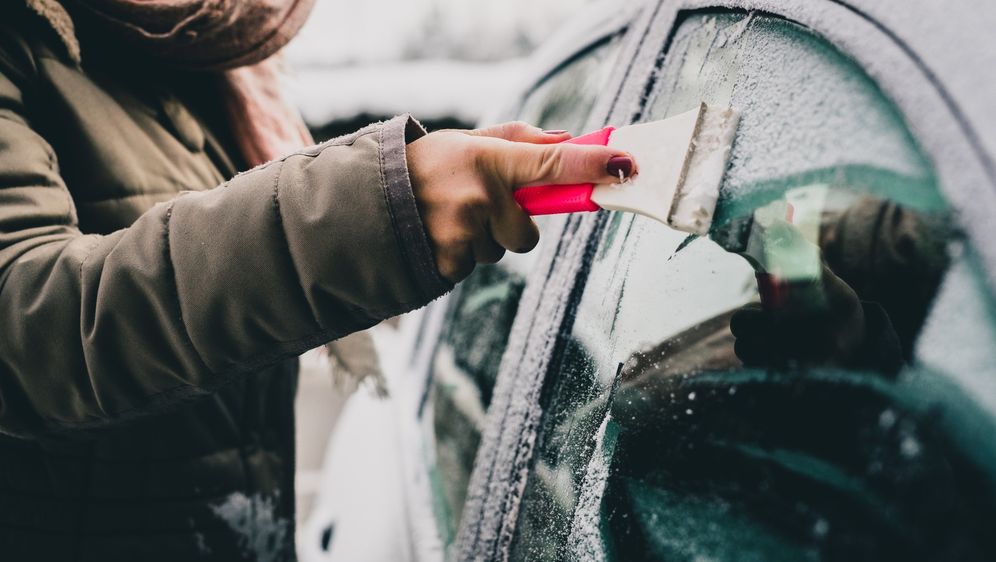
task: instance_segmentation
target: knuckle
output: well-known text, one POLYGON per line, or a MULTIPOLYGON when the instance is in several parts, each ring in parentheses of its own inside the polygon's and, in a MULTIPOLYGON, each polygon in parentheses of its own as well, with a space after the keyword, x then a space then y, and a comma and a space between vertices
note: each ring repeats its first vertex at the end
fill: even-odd
POLYGON ((443 260, 437 266, 441 275, 445 278, 453 282, 459 281, 462 278, 458 269, 455 263, 447 260, 443 260))
MULTIPOLYGON (((479 175, 487 174, 489 170, 493 169, 495 163, 494 152, 490 143, 486 142, 473 142, 464 147, 464 151, 458 155, 479 175)), ((486 139, 475 139, 476 140, 483 141, 486 139)))
POLYGON ((493 204, 487 190, 482 185, 475 185, 464 188, 458 198, 461 218, 465 220, 471 220, 477 217, 480 212, 489 210, 493 204))
POLYGON ((590 147, 591 149, 577 155, 577 166, 588 174, 594 177, 600 177, 606 173, 606 164, 612 156, 618 154, 610 149, 602 147, 590 147))
POLYGON ((482 142, 477 142, 478 138, 464 135, 458 142, 454 142, 448 149, 446 160, 454 166, 459 166, 465 162, 473 164, 477 163, 483 156, 482 142))
POLYGON ((509 122, 504 125, 504 130, 508 135, 513 137, 529 131, 532 127, 527 123, 520 120, 509 122))
POLYGON ((447 255, 457 255, 461 253, 466 252, 466 248, 473 238, 467 229, 463 228, 451 228, 446 230, 440 237, 438 244, 442 248, 447 255))
POLYGON ((440 251, 436 261, 439 272, 442 276, 454 282, 460 281, 471 273, 474 267, 474 260, 469 251, 465 250, 459 251, 440 251))
POLYGON ((472 207, 461 201, 454 206, 449 219, 451 226, 444 237, 450 245, 454 245, 467 242, 470 238, 466 234, 467 230, 471 228, 474 222, 476 213, 472 207))
POLYGON ((538 164, 539 170, 539 174, 544 177, 553 177, 561 175, 563 161, 565 156, 565 151, 563 145, 553 145, 544 149, 540 152, 540 156, 538 164))

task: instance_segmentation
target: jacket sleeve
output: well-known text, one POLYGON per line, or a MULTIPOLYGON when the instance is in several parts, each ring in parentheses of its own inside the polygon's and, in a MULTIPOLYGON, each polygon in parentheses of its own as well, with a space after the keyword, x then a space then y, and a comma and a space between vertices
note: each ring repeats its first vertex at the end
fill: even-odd
POLYGON ((114 423, 214 389, 226 381, 429 302, 452 287, 438 274, 415 204, 407 172, 405 144, 425 133, 410 117, 402 116, 248 171, 213 190, 183 194, 146 212, 130 227, 106 236, 83 235, 77 227, 73 202, 59 171, 55 153, 27 119, 18 74, 0 55, 0 433, 21 436, 114 423))

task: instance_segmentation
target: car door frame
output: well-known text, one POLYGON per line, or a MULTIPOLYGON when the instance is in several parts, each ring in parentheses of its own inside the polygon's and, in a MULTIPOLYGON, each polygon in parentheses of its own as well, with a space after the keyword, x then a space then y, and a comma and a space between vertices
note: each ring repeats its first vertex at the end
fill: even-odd
MULTIPOLYGON (((596 224, 580 216, 552 216, 547 232, 560 232, 555 243, 544 245, 534 267, 528 276, 507 347, 503 356, 485 427, 475 461, 463 514, 450 559, 479 559, 473 546, 483 537, 478 532, 497 528, 495 519, 481 516, 499 509, 509 491, 524 486, 530 451, 510 438, 516 435, 527 435, 538 420, 538 409, 531 407, 541 389, 542 378, 536 375, 547 370, 544 361, 553 355, 551 347, 557 343, 556 332, 568 307, 562 296, 565 292, 579 295, 584 286, 574 287, 574 280, 583 278, 571 264, 580 263, 596 224)), ((606 3, 617 14, 604 18, 595 28, 582 28, 572 35, 566 35, 554 51, 540 54, 540 62, 534 70, 532 83, 517 100, 491 121, 508 120, 520 111, 528 96, 566 66, 614 37, 622 35, 616 62, 608 80, 607 92, 617 93, 630 73, 643 31, 650 23, 649 3, 636 3, 622 8, 606 3)), ((604 126, 615 99, 615 95, 601 95, 596 100, 585 125, 586 130, 604 126)))
MULTIPOLYGON (((615 74, 590 115, 589 128, 632 123, 642 118, 648 96, 655 86, 655 73, 667 56, 670 41, 683 17, 688 13, 720 10, 780 17, 805 26, 853 59, 896 105, 916 139, 933 164, 943 194, 960 218, 966 234, 979 252, 991 292, 996 286, 996 245, 985 243, 996 238, 996 221, 987 220, 986 210, 996 209, 996 157, 988 150, 981 130, 996 130, 996 119, 980 122, 968 119, 964 92, 952 92, 939 78, 938 68, 929 66, 921 50, 930 47, 931 41, 911 42, 899 16, 885 23, 884 10, 872 0, 849 1, 719 0, 659 0, 631 28, 619 60, 628 60, 615 74)), ((529 313, 517 316, 499 374, 485 432, 478 452, 453 555, 460 560, 507 560, 543 412, 543 393, 548 373, 553 372, 568 334, 607 212, 563 218, 558 243, 548 245, 529 281, 519 309, 529 313)), ((947 36, 932 39, 940 43, 947 36)))
MULTIPOLYGON (((440 560, 444 557, 443 547, 432 506, 433 501, 428 468, 424 462, 424 451, 430 444, 423 432, 421 421, 432 383, 432 361, 445 330, 444 324, 451 297, 447 295, 422 310, 407 315, 402 322, 403 331, 408 333, 403 354, 407 359, 404 379, 395 381, 397 394, 399 446, 403 450, 401 456, 409 546, 415 560, 440 560)), ((597 6, 593 6, 582 15, 577 27, 553 37, 551 42, 543 46, 527 69, 521 85, 508 104, 482 119, 482 125, 511 120, 521 109, 529 95, 543 84, 560 69, 630 29, 644 6, 638 1, 621 9, 614 0, 604 0, 597 6)), ((525 286, 543 286, 557 250, 543 248, 525 286)), ((527 325, 539 322, 540 318, 535 308, 522 304, 518 309, 515 322, 527 325)), ((551 224, 551 232, 560 232, 562 224, 551 224)))

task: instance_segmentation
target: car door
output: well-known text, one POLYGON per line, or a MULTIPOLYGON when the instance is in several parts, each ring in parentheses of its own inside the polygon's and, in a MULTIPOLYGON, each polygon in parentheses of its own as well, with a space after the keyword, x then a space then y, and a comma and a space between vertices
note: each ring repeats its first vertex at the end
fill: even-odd
MULTIPOLYGON (((410 504, 430 507, 413 509, 410 516, 420 559, 431 559, 452 546, 463 513, 469 481, 494 390, 500 363, 515 323, 530 324, 537 311, 520 303, 528 285, 544 284, 544 267, 556 254, 556 244, 561 224, 558 218, 537 217, 542 236, 539 246, 527 254, 508 254, 495 265, 481 265, 446 298, 430 307, 422 327, 423 339, 417 346, 427 356, 423 373, 411 372, 420 382, 418 405, 412 414, 419 431, 410 438, 420 444, 411 464, 410 504)), ((566 129, 578 135, 583 129, 605 81, 614 73, 629 25, 639 8, 636 4, 624 10, 604 2, 583 14, 536 56, 532 79, 517 97, 491 117, 491 121, 523 120, 546 129, 566 129)))
MULTIPOLYGON (((992 155, 982 138, 985 121, 964 114, 978 102, 930 41, 905 42, 903 19, 870 5, 867 11, 837 2, 775 3, 709 2, 664 1, 649 16, 622 82, 604 87, 614 124, 662 119, 704 102, 735 107, 743 114, 710 237, 689 237, 643 217, 614 213, 568 219, 544 284, 522 298, 541 314, 513 332, 502 361, 459 532, 457 558, 532 560, 992 559, 996 551, 991 529, 996 521, 996 334, 991 221, 980 220, 996 209, 992 155)), ((951 39, 959 28, 949 25, 934 31, 951 39)))

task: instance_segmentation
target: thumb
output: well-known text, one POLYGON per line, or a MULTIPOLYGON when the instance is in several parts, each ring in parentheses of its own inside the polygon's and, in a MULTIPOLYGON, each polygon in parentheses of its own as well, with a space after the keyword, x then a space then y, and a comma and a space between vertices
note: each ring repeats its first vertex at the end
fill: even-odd
POLYGON ((502 182, 514 188, 527 185, 548 184, 605 183, 619 181, 637 174, 637 167, 634 159, 629 153, 608 147, 599 146, 563 144, 545 145, 510 142, 490 153, 494 159, 492 168, 502 182))

